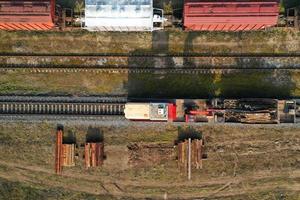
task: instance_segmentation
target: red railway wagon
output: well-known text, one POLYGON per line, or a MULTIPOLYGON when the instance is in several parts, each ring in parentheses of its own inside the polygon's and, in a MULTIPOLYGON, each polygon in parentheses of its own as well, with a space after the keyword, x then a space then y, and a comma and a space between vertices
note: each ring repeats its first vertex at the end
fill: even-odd
POLYGON ((263 29, 274 26, 277 24, 279 13, 279 1, 275 0, 185 0, 184 5, 184 26, 185 30, 206 31, 243 31, 258 30, 263 29))
POLYGON ((0 29, 5 30, 48 30, 54 28, 55 8, 55 0, 0 0, 0 29))

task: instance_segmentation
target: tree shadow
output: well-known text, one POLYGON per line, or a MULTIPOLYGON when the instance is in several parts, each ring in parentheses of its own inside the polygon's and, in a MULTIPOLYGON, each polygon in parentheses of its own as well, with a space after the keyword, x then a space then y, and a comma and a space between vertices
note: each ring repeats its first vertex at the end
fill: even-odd
POLYGON ((288 71, 274 71, 254 70, 255 71, 240 70, 236 71, 236 72, 228 74, 223 74, 220 78, 215 87, 218 91, 220 97, 227 98, 285 98, 294 97, 293 91, 295 91, 296 87, 296 83, 292 79, 292 72, 288 71))
MULTIPOLYGON (((186 54, 195 52, 194 51, 194 41, 199 35, 199 33, 197 32, 187 32, 187 34, 184 44, 184 53, 186 54)), ((193 62, 191 58, 186 57, 183 62, 185 63, 182 65, 190 67, 195 67, 195 63, 193 62)))
MULTIPOLYGON (((127 86, 129 98, 152 99, 172 99, 177 98, 190 99, 194 98, 196 99, 220 97, 227 98, 287 98, 295 96, 294 92, 297 88, 295 81, 294 71, 282 70, 275 69, 283 65, 288 66, 293 63, 278 59, 262 58, 226 58, 213 58, 219 60, 208 60, 211 58, 182 58, 182 63, 181 67, 186 68, 216 67, 224 63, 225 67, 232 67, 237 69, 226 72, 217 72, 213 69, 207 69, 206 72, 196 73, 171 73, 167 69, 174 69, 178 68, 176 61, 172 58, 150 58, 142 60, 138 60, 142 58, 129 58, 129 65, 152 68, 152 72, 138 73, 129 73, 127 86), (276 68, 274 69, 259 69, 261 68, 276 68), (161 70, 161 68, 168 68, 165 70, 161 70), (256 69, 247 69, 249 68, 258 68, 256 69)), ((170 53, 170 48, 171 32, 166 31, 164 32, 152 32, 152 52, 161 54, 166 53, 170 53)), ((201 34, 198 32, 187 32, 184 43, 183 53, 191 53, 195 51, 195 41, 201 34)), ((145 52, 145 50, 141 49, 133 52, 145 52)))
MULTIPOLYGON (((164 99, 169 98, 206 98, 214 96, 213 81, 214 74, 186 74, 170 73, 168 69, 176 69, 177 66, 173 58, 169 57, 162 57, 154 58, 146 58, 142 65, 140 58, 129 58, 129 66, 137 66, 150 67, 154 70, 149 73, 128 73, 128 83, 127 85, 129 98, 160 98, 164 99), (165 70, 160 69, 162 68, 168 68, 165 70), (160 68, 156 70, 154 68, 160 68)), ((152 52, 161 54, 170 52, 169 50, 170 32, 166 31, 162 32, 152 32, 152 52)), ((193 48, 192 42, 196 35, 197 34, 190 32, 186 40, 185 45, 184 52, 192 52, 193 48)), ((189 67, 193 65, 187 58, 183 64, 189 67)), ((140 52, 144 50, 136 50, 133 52, 140 52)))

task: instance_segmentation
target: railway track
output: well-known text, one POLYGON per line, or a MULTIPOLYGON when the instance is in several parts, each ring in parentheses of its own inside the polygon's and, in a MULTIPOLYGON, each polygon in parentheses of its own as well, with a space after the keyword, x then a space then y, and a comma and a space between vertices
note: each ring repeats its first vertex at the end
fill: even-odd
POLYGON ((115 53, 111 54, 107 53, 99 54, 37 54, 15 53, 0 53, 0 72, 16 72, 39 73, 79 73, 83 72, 92 73, 126 73, 130 74, 135 73, 162 73, 185 74, 215 74, 233 73, 241 70, 244 72, 256 70, 264 71, 285 70, 300 70, 300 57, 300 53, 256 54, 238 54, 234 53, 220 54, 194 53, 170 53, 166 54, 146 53, 129 53, 125 54, 115 53), (162 59, 162 62, 156 63, 158 59, 162 59), (163 60, 166 58, 172 58, 169 60, 163 60), (175 59, 179 57, 181 61, 175 59))
POLYGON ((44 53, 16 53, 2 52, 1 54, 0 52, 0 57, 187 57, 224 57, 224 58, 228 57, 232 57, 236 58, 245 57, 257 58, 266 57, 300 57, 300 53, 296 52, 288 53, 196 53, 192 52, 180 53, 161 53, 151 52, 141 53, 137 52, 125 53, 50 53, 52 54, 44 53))
POLYGON ((300 68, 296 67, 246 67, 242 68, 234 67, 204 67, 186 68, 182 67, 164 68, 147 68, 139 67, 141 68, 134 67, 130 68, 130 67, 126 68, 122 67, 76 67, 72 66, 68 67, 47 67, 30 66, 26 67, 0 67, 0 72, 12 72, 35 73, 84 73, 82 72, 91 73, 105 73, 114 74, 118 73, 123 74, 129 74, 152 73, 157 73, 180 74, 222 74, 238 72, 249 72, 258 70, 262 72, 264 71, 268 72, 273 71, 300 71, 300 68))
POLYGON ((59 115, 82 116, 122 116, 124 113, 124 108, 126 101, 126 99, 122 97, 120 98, 114 97, 116 98, 99 98, 95 97, 89 98, 84 98, 52 97, 46 98, 48 97, 6 97, 0 97, 0 116, 25 115, 59 115))

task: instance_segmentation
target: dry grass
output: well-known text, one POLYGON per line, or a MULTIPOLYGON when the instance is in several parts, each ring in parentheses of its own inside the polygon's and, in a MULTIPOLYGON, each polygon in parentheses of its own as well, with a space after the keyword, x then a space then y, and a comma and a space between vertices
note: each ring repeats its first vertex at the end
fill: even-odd
MULTIPOLYGON (((296 199, 300 195, 299 190, 300 170, 299 165, 300 129, 293 127, 263 127, 245 126, 241 127, 221 126, 213 126, 194 127, 204 132, 206 140, 208 159, 204 161, 204 169, 193 172, 193 180, 188 182, 185 175, 179 172, 174 155, 153 163, 147 161, 142 165, 128 165, 129 152, 125 149, 127 145, 133 141, 145 144, 162 143, 172 145, 177 135, 177 127, 171 125, 155 124, 144 127, 139 125, 129 126, 124 126, 116 128, 108 126, 99 127, 105 137, 107 160, 102 168, 85 170, 81 152, 75 168, 64 168, 63 178, 53 175, 54 155, 55 124, 42 123, 38 124, 20 124, 10 123, 0 125, 0 177, 9 182, 16 181, 29 186, 33 189, 46 188, 50 191, 61 189, 75 195, 112 195, 116 197, 152 198, 157 199, 162 197, 167 192, 170 199, 179 199, 197 197, 217 198, 274 199, 283 195, 288 199, 296 199)), ((80 144, 84 142, 87 126, 71 126, 66 126, 66 132, 71 131, 76 133, 77 143, 80 144)), ((150 153, 154 157, 160 155, 154 152, 150 153)))
POLYGON ((36 73, 38 74, 30 73, 13 72, 9 73, 2 73, 0 76, 0 94, 51 94, 55 95, 60 94, 82 95, 111 94, 125 94, 126 90, 124 84, 127 80, 127 76, 123 74, 102 74, 80 73, 36 73))
POLYGON ((61 95, 128 95, 135 98, 139 97, 144 98, 154 97, 159 98, 200 98, 219 97, 234 98, 247 97, 286 98, 300 96, 299 83, 300 77, 300 73, 296 72, 274 72, 270 73, 266 72, 238 72, 224 75, 206 74, 190 75, 192 74, 132 74, 80 73, 26 73, 17 71, 4 73, 0 74, 0 94, 29 94, 34 95, 38 94, 61 95))
POLYGON ((0 34, 0 46, 1 52, 21 52, 56 53, 60 52, 63 53, 80 53, 87 52, 91 53, 102 52, 124 52, 133 51, 137 49, 142 49, 151 48, 150 43, 151 39, 151 35, 144 33, 134 34, 136 33, 89 33, 85 31, 71 32, 5 32, 1 31, 0 34))
MULTIPOLYGON (((115 52, 152 51, 152 42, 154 33, 89 33, 84 31, 70 32, 8 32, 0 31, 0 52, 29 52, 48 53, 52 52, 71 53, 69 52, 78 53, 115 52)), ((245 33, 224 33, 194 32, 172 31, 167 32, 166 43, 168 51, 175 52, 189 51, 202 52, 268 52, 296 52, 300 50, 299 35, 299 31, 291 29, 284 29, 280 28, 271 30, 245 33)))

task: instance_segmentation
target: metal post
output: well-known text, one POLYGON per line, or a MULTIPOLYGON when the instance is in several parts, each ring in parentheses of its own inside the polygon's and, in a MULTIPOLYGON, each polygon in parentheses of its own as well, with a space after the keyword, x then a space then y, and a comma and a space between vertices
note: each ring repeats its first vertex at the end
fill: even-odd
POLYGON ((189 138, 188 141, 188 180, 191 180, 191 138, 189 138))

